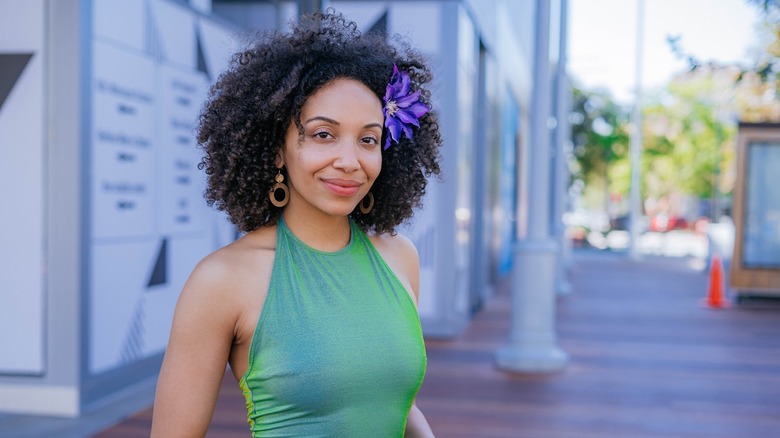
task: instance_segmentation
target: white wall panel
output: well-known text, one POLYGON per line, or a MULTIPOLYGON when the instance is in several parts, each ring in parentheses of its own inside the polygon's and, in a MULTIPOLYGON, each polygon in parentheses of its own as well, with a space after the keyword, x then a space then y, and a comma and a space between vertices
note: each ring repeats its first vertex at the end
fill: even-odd
POLYGON ((211 21, 201 19, 198 23, 198 28, 203 51, 205 64, 211 79, 216 80, 220 73, 227 68, 229 62, 234 53, 244 48, 239 45, 234 33, 228 29, 211 21))
POLYGON ((417 1, 413 2, 397 2, 392 4, 389 16, 389 33, 396 33, 408 37, 412 42, 414 47, 429 56, 440 54, 444 47, 441 38, 442 14, 441 10, 442 6, 441 2, 434 2, 417 1))
POLYGON ((117 44, 138 50, 143 50, 145 42, 144 12, 147 5, 146 0, 93 0, 93 27, 95 36, 101 38, 108 39, 117 44))
POLYGON ((88 372, 93 375, 129 365, 165 350, 178 295, 192 269, 202 257, 230 241, 234 236, 223 216, 209 209, 202 197, 206 177, 197 167, 202 153, 194 140, 198 119, 211 79, 224 69, 233 50, 234 35, 230 30, 198 15, 194 11, 166 0, 146 0, 139 27, 143 29, 142 49, 118 39, 108 39, 97 32, 103 25, 96 25, 93 37, 91 119, 91 248, 89 272, 88 341, 88 372))
POLYGON ((389 7, 388 2, 375 1, 367 2, 343 1, 331 1, 328 5, 339 11, 348 19, 356 22, 360 31, 363 32, 367 31, 377 20, 381 18, 384 13, 388 11, 389 7))
POLYGON ((154 61, 147 56, 128 50, 116 45, 96 40, 93 45, 92 124, 92 179, 91 184, 92 210, 92 237, 98 239, 139 236, 149 236, 153 230, 155 213, 153 209, 155 158, 157 140, 155 128, 157 99, 156 86, 156 69, 154 61))
POLYGON ((44 145, 44 8, 42 0, 4 0, 2 9, 11 13, 0 13, 0 69, 4 74, 0 75, 0 182, 0 316, 0 374, 36 374, 44 372, 44 310, 43 303, 44 269, 43 263, 44 145))
POLYGON ((150 24, 158 36, 165 60, 172 63, 176 63, 190 69, 196 69, 197 63, 195 29, 195 18, 193 14, 182 6, 162 0, 150 0, 150 24))

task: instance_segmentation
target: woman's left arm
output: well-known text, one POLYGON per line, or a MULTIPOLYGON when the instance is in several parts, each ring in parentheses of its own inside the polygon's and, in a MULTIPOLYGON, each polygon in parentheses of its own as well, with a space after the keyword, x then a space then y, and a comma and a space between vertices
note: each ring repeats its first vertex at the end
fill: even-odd
POLYGON ((426 419, 417 406, 413 404, 409 413, 404 438, 434 438, 434 435, 426 419))
MULTIPOLYGON (((419 255, 413 243, 407 238, 401 235, 379 237, 375 235, 372 239, 374 245, 391 268, 407 287, 416 307, 419 300, 419 255)), ((408 416, 405 433, 406 438, 433 438, 434 435, 425 417, 417 406, 413 403, 408 416)))
MULTIPOLYGON (((397 258, 405 275, 412 292, 412 297, 417 307, 419 299, 419 256, 415 247, 411 241, 401 235, 395 237, 399 244, 395 246, 400 250, 394 252, 401 257, 397 258)), ((408 416, 405 433, 405 438, 435 438, 432 430, 425 417, 415 403, 413 403, 408 416)))

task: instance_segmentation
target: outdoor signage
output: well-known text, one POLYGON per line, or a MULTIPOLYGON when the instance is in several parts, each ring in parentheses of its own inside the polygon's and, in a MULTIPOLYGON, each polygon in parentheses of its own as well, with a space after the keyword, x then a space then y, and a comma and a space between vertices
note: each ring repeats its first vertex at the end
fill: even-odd
POLYGON ((737 182, 734 192, 734 217, 736 232, 733 261, 731 267, 731 284, 739 295, 780 295, 780 193, 777 189, 777 169, 780 169, 780 124, 757 124, 741 123, 739 127, 738 140, 738 155, 737 182))
POLYGON ((231 52, 232 33, 185 6, 166 1, 138 2, 113 2, 99 0, 94 3, 91 55, 89 168, 89 231, 88 370, 93 375, 124 366, 163 352, 168 340, 174 307, 186 279, 200 259, 235 236, 224 216, 208 208, 202 196, 205 185, 205 174, 197 168, 201 153, 195 141, 198 117, 213 76, 225 68, 231 52))

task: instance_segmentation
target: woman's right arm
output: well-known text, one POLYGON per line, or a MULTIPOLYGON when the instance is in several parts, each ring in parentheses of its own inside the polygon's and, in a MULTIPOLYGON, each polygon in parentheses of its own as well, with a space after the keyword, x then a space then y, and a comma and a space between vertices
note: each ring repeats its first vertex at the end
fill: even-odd
POLYGON ((230 284, 227 265, 220 257, 212 255, 203 260, 194 270, 184 287, 177 302, 169 341, 158 381, 154 405, 151 436, 155 438, 196 437, 205 437, 211 420, 233 341, 237 315, 237 309, 230 297, 230 284))

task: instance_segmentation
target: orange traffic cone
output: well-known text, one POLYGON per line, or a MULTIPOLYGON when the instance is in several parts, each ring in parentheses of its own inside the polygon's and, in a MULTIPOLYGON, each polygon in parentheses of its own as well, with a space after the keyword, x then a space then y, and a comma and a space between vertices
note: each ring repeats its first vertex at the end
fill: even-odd
POLYGON ((725 300, 724 293, 724 289, 723 268, 722 261, 718 253, 713 253, 710 266, 708 288, 708 293, 704 303, 707 307, 718 309, 728 307, 729 303, 725 300))

